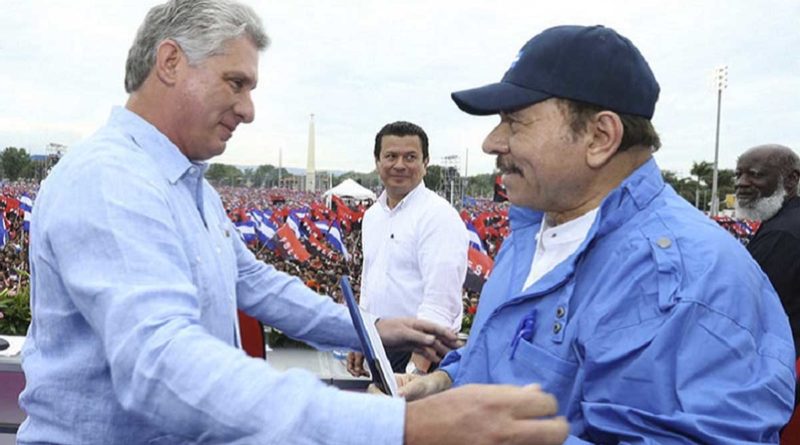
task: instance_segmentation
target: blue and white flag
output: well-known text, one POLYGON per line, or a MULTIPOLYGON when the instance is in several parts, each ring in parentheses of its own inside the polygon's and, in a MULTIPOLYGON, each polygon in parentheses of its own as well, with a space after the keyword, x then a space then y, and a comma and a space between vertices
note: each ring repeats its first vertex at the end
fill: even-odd
POLYGON ((24 211, 23 228, 24 231, 29 232, 30 230, 30 223, 32 215, 33 200, 27 193, 23 193, 20 199, 20 209, 24 211))
POLYGON ((255 229, 256 223, 251 220, 247 221, 240 221, 235 223, 236 228, 240 236, 244 242, 249 244, 256 239, 256 233, 255 229))
POLYGON ((298 239, 302 239, 304 236, 301 223, 302 219, 305 214, 303 213, 292 211, 288 216, 286 220, 287 224, 295 234, 298 239))
POLYGON ((468 236, 470 247, 475 249, 485 254, 486 252, 481 239, 479 235, 477 230, 471 222, 465 221, 465 224, 468 231, 468 236))
POLYGON ((4 247, 8 241, 9 237, 5 219, 1 214, 0 217, 0 248, 4 247))
POLYGON ((255 229, 255 233, 261 243, 270 249, 274 249, 274 243, 272 240, 278 228, 264 213, 256 209, 251 209, 248 213, 255 224, 254 229, 255 229))
MULTIPOLYGON (((325 236, 328 243, 344 256, 348 260, 350 260, 350 255, 343 240, 341 228, 338 221, 332 223, 334 224, 330 224, 327 231, 325 232, 325 236)), ((316 225, 321 228, 319 224, 316 225)))

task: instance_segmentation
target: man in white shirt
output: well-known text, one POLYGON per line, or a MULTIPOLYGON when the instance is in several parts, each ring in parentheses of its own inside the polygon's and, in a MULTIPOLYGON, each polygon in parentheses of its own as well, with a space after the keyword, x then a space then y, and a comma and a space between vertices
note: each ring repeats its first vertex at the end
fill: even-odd
MULTIPOLYGON (((423 181, 429 160, 427 136, 423 129, 413 123, 400 121, 385 125, 376 135, 374 153, 376 167, 385 189, 376 202, 365 213, 362 225, 362 241, 364 258, 360 304, 367 311, 379 317, 407 316, 427 320, 449 328, 455 332, 459 330, 462 317, 462 288, 466 273, 468 241, 467 231, 457 212, 448 202, 426 187, 423 181)), ((405 372, 412 353, 388 350, 388 355, 395 372, 405 372)), ((355 375, 366 374, 362 367, 363 357, 356 352, 348 355, 348 369, 355 375)), ((413 360, 417 368, 427 370, 430 364, 416 355, 413 360)))

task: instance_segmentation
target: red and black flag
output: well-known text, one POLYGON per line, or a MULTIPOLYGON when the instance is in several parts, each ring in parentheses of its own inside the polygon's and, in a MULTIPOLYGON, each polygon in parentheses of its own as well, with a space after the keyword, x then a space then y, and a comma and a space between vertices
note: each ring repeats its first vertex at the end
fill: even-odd
POLYGON ((502 175, 496 175, 495 180, 494 189, 494 193, 493 202, 503 202, 508 200, 507 192, 505 187, 502 181, 502 175))

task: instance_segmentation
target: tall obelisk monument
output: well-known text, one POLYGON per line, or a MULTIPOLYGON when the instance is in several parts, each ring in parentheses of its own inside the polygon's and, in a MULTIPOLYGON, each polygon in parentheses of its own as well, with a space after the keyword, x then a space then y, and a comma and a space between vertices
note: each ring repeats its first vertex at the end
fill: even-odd
POLYGON ((315 178, 316 180, 315 159, 315 139, 314 118, 314 114, 311 114, 310 117, 307 160, 305 190, 308 192, 312 192, 316 191, 316 185, 315 178))

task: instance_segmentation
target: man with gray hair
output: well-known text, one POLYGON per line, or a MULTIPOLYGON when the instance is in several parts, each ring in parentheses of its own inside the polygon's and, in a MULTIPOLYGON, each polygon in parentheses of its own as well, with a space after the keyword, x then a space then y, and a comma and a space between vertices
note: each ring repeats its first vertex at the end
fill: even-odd
MULTIPOLYGON (((216 192, 203 177, 207 160, 222 153, 239 124, 253 122, 254 108, 250 93, 257 85, 259 52, 269 44, 259 19, 249 7, 228 0, 172 0, 149 11, 129 54, 125 84, 130 96, 124 108, 114 108, 107 124, 87 140, 75 145, 53 170, 41 189, 31 227, 32 325, 22 353, 26 384, 19 403, 28 416, 18 432, 17 443, 105 444, 415 444, 498 443, 512 436, 521 443, 560 444, 568 428, 563 418, 536 419, 557 413, 556 400, 535 387, 475 386, 419 402, 338 391, 304 370, 276 371, 264 361, 247 357, 240 349, 236 308, 320 349, 360 348, 346 308, 310 291, 301 282, 257 260, 237 236, 216 192)), ((429 322, 412 319, 381 319, 375 325, 386 346, 413 348, 436 360, 457 340, 452 333, 429 322)))
POLYGON ((736 217, 761 221, 761 226, 747 245, 748 250, 769 278, 779 296, 784 309, 788 315, 793 334, 796 354, 800 343, 800 199, 798 195, 798 183, 800 179, 800 157, 788 147, 774 144, 753 147, 742 154, 738 159, 735 173, 736 183, 736 217))

